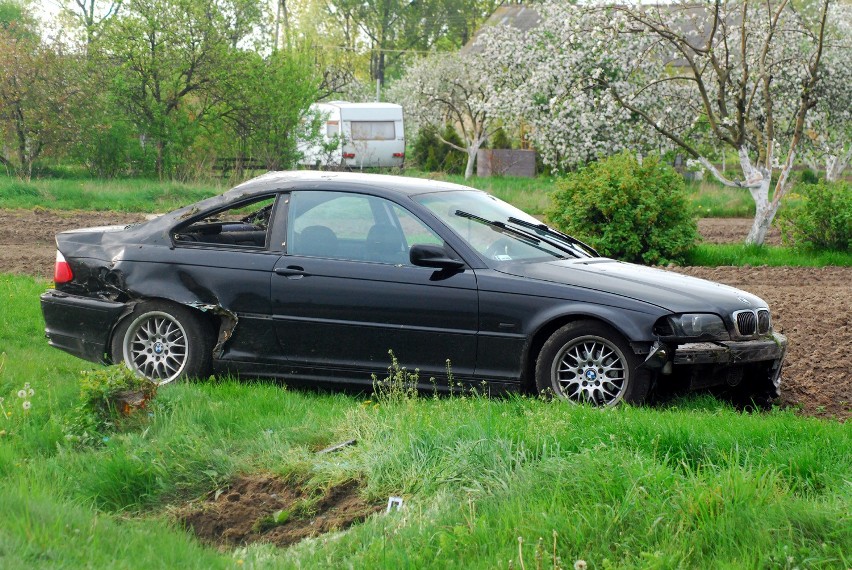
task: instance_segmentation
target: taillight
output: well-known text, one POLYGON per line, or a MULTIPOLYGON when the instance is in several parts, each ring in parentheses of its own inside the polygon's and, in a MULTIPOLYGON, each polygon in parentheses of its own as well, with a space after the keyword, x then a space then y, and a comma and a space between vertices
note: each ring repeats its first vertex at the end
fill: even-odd
POLYGON ((398 153, 393 153, 393 157, 398 158, 404 158, 404 153, 400 152, 396 152, 398 153))
POLYGON ((344 159, 354 159, 355 157, 355 153, 343 153, 342 155, 344 159))
POLYGON ((54 280, 55 284, 60 284, 67 283, 73 280, 73 273, 70 266, 60 251, 57 250, 54 275, 54 280))

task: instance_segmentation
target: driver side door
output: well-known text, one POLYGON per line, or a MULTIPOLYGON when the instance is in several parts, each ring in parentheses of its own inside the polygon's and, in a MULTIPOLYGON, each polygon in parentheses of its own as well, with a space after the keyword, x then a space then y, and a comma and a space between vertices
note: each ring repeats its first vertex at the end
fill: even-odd
POLYGON ((421 381, 446 376, 447 360, 459 379, 474 376, 477 346, 478 304, 476 277, 470 267, 455 271, 443 271, 411 265, 407 252, 414 243, 444 244, 440 236, 400 204, 371 194, 312 190, 293 192, 289 199, 286 254, 277 261, 272 278, 272 313, 278 341, 289 362, 298 367, 334 371, 331 375, 368 383, 371 374, 384 374, 390 362, 389 351, 393 351, 401 364, 410 370, 419 369, 421 381))

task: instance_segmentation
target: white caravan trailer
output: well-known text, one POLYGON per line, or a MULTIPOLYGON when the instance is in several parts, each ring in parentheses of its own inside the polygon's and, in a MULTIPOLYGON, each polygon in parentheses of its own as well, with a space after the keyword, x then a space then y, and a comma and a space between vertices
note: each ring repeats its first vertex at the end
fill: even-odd
POLYGON ((353 103, 342 101, 334 101, 327 103, 316 103, 311 106, 311 110, 322 114, 326 118, 322 133, 325 143, 338 139, 342 142, 333 152, 327 152, 318 146, 303 144, 299 149, 304 155, 300 163, 307 166, 344 166, 350 168, 389 167, 401 167, 404 159, 405 145, 402 106, 389 103, 353 103))

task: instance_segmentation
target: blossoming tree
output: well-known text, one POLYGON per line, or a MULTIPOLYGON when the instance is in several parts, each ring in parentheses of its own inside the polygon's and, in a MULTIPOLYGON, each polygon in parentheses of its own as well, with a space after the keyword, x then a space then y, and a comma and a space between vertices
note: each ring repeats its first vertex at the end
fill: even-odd
POLYGON ((466 179, 472 176, 477 153, 482 145, 500 126, 492 110, 492 98, 495 92, 491 87, 493 79, 488 72, 488 64, 475 54, 438 53, 419 59, 407 69, 404 76, 394 84, 387 94, 388 99, 404 106, 408 124, 415 127, 434 126, 440 140, 451 147, 467 154, 466 179), (440 133, 442 126, 447 123, 453 124, 461 136, 464 147, 442 137, 440 133))
POLYGON ((541 15, 539 24, 523 33, 513 26, 496 26, 481 34, 477 40, 491 77, 500 79, 489 82, 493 93, 489 98, 490 110, 509 124, 520 127, 526 138, 536 149, 545 164, 557 171, 566 171, 591 161, 627 150, 639 152, 659 148, 660 140, 644 123, 621 106, 598 85, 598 77, 602 70, 600 57, 608 39, 602 35, 602 24, 595 13, 565 2, 548 2, 536 8, 541 15))
POLYGON ((837 181, 852 161, 852 64, 852 4, 835 4, 829 8, 829 27, 824 48, 821 77, 817 87, 817 104, 808 114, 806 121, 805 138, 803 152, 804 159, 813 170, 824 170, 827 181, 837 181))
MULTIPOLYGON (((802 140, 809 111, 818 103, 829 0, 792 4, 787 0, 756 3, 748 0, 716 0, 711 5, 680 2, 667 5, 646 5, 635 1, 614 5, 572 4, 551 0, 542 5, 543 22, 533 37, 516 37, 513 52, 517 54, 515 75, 534 77, 545 69, 564 92, 570 119, 583 126, 582 117, 594 113, 588 124, 596 133, 574 143, 587 146, 596 135, 616 146, 630 139, 617 138, 624 119, 641 121, 699 162, 725 185, 748 188, 756 204, 756 215, 746 243, 762 244, 781 200, 791 186, 790 175, 802 140), (711 149, 721 144, 737 153, 743 179, 731 180, 713 164, 711 149)), ((512 95, 535 101, 544 94, 540 80, 523 82, 512 95)), ((561 119, 553 128, 565 128, 567 122, 561 119)))

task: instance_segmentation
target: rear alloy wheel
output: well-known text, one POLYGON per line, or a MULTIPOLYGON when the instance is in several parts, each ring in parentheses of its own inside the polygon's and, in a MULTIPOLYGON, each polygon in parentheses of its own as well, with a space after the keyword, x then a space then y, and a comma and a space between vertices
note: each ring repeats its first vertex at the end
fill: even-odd
POLYGON ((205 326, 186 307, 152 301, 138 304, 132 314, 121 323, 114 334, 112 349, 114 362, 122 361, 135 373, 159 384, 166 384, 179 378, 203 376, 209 367, 211 348, 210 334, 205 326))
POLYGON ((536 365, 536 382, 539 390, 576 403, 588 403, 598 406, 613 406, 623 401, 634 404, 642 403, 646 397, 650 386, 648 372, 637 369, 640 361, 623 338, 608 326, 595 321, 578 321, 560 328, 546 341, 539 355, 536 365))

